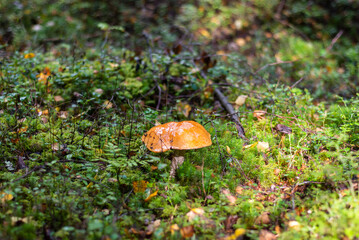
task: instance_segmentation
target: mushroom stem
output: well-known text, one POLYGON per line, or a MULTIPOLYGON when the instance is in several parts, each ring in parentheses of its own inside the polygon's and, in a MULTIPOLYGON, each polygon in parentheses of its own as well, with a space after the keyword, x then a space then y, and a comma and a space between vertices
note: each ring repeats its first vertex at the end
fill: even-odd
POLYGON ((171 164, 170 174, 170 178, 174 178, 176 173, 176 169, 181 165, 183 164, 184 160, 184 156, 180 155, 179 154, 176 150, 175 153, 172 159, 171 164))

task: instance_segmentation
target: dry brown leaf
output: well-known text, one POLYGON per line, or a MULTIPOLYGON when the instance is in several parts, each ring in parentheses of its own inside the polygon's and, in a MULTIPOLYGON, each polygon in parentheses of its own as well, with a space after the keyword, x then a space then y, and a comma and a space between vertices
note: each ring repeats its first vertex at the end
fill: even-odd
POLYGON ((236 192, 241 195, 243 192, 243 187, 239 186, 236 187, 236 192))
POLYGON ((56 151, 60 150, 60 146, 59 143, 55 143, 51 145, 51 149, 54 151, 56 151))
POLYGON ((226 197, 229 202, 229 205, 235 205, 235 203, 237 199, 236 197, 232 195, 228 189, 222 189, 222 192, 226 197))
POLYGON ((284 134, 290 134, 292 133, 292 129, 289 127, 285 125, 281 124, 277 124, 275 127, 276 130, 284 134))
POLYGON ((192 237, 194 233, 194 226, 192 225, 188 226, 187 226, 180 229, 180 232, 182 236, 183 237, 185 238, 192 237))
POLYGON ((63 97, 58 95, 59 96, 54 96, 55 103, 56 102, 64 101, 63 97))
POLYGON ((262 214, 255 219, 255 224, 258 225, 270 224, 271 223, 270 216, 269 218, 270 213, 268 212, 263 212, 262 214))
POLYGON ((162 220, 158 219, 154 221, 147 226, 146 233, 147 235, 151 235, 160 225, 161 221, 162 220))
POLYGON ((238 96, 235 102, 235 109, 237 109, 241 106, 245 104, 245 102, 248 97, 247 95, 242 95, 238 96))
POLYGON ((104 89, 97 88, 99 89, 95 89, 94 92, 101 95, 101 93, 102 95, 104 91, 102 90, 104 89))
POLYGON ((265 116, 267 112, 263 110, 256 110, 253 112, 253 116, 257 118, 259 120, 265 119, 265 116))
POLYGON ((278 237, 276 235, 269 231, 264 229, 263 229, 261 230, 260 231, 259 236, 259 240, 274 240, 278 237))
POLYGON ((66 119, 68 116, 68 112, 66 111, 61 111, 57 113, 57 115, 59 118, 66 119))

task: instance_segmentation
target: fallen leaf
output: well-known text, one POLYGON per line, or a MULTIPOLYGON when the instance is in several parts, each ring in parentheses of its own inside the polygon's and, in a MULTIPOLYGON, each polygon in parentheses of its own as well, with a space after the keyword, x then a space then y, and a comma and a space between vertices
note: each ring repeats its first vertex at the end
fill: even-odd
POLYGON ((200 28, 199 30, 198 28, 198 32, 203 36, 206 38, 210 38, 211 36, 209 32, 209 31, 204 28, 200 28))
POLYGON ((243 187, 239 186, 236 187, 236 191, 238 194, 242 194, 243 192, 243 187))
POLYGON ((255 224, 258 225, 270 224, 271 223, 270 216, 269 218, 270 213, 268 212, 263 212, 262 214, 255 219, 255 224))
POLYGON ((269 149, 269 143, 267 142, 258 142, 257 147, 257 148, 260 152, 264 152, 269 149))
POLYGON ((57 115, 59 118, 66 119, 68 116, 68 112, 66 111, 61 111, 57 113, 57 115))
POLYGON ((100 89, 95 89, 94 92, 101 95, 103 92, 103 90, 99 88, 100 89))
POLYGON ((253 116, 257 118, 259 120, 265 119, 265 116, 267 112, 263 110, 256 110, 253 112, 253 116))
POLYGON ((223 239, 228 240, 236 240, 241 236, 245 234, 246 230, 242 228, 238 228, 240 229, 236 229, 234 233, 231 235, 223 239))
POLYGON ((183 238, 185 238, 192 237, 194 233, 194 226, 192 225, 188 226, 187 226, 180 229, 180 232, 183 238))
POLYGON ((110 67, 113 68, 117 68, 119 65, 120 64, 114 63, 109 63, 110 67))
POLYGON ((114 183, 119 181, 118 180, 114 178, 110 178, 109 177, 108 182, 114 183))
POLYGON ((238 96, 235 102, 236 106, 240 106, 244 105, 246 100, 248 97, 247 95, 241 95, 239 96, 238 96))
POLYGON ((178 231, 179 230, 179 226, 177 224, 173 224, 172 226, 171 224, 170 230, 172 235, 176 232, 174 231, 178 231))
POLYGON ((274 240, 278 237, 276 235, 269 231, 264 229, 262 229, 261 231, 260 229, 259 236, 259 240, 274 240))
POLYGON ((227 147, 226 145, 226 150, 228 154, 231 154, 231 150, 228 145, 227 147))
POLYGON ((204 212, 205 211, 201 208, 193 208, 195 209, 190 209, 192 210, 185 215, 187 216, 189 221, 195 220, 194 219, 198 216, 203 216, 204 212))
POLYGON ((255 143, 243 146, 243 149, 247 149, 256 147, 258 143, 259 142, 255 142, 255 143))
POLYGON ((301 229, 301 224, 299 222, 295 221, 289 221, 288 224, 289 229, 297 230, 297 231, 301 229))
POLYGON ((2 204, 6 202, 4 201, 9 201, 13 199, 13 195, 8 193, 6 193, 2 191, 1 193, 0 191, 0 200, 2 204))
POLYGON ((27 131, 28 127, 29 126, 25 126, 17 130, 17 133, 22 133, 27 131))
POLYGON ((275 127, 276 130, 284 134, 290 134, 292 133, 292 129, 289 127, 285 125, 281 124, 277 124, 275 127))
POLYGON ((65 100, 61 97, 63 96, 54 96, 54 100, 57 102, 63 101, 65 100))
POLYGON ((147 187, 148 182, 144 180, 140 180, 142 181, 134 181, 133 184, 134 192, 136 193, 140 193, 145 191, 147 187))
POLYGON ((51 74, 51 72, 49 68, 47 67, 45 67, 42 72, 39 73, 36 77, 37 77, 39 82, 45 84, 47 84, 47 80, 48 78, 51 74))
POLYGON ((146 233, 147 235, 151 235, 160 225, 161 221, 162 220, 158 219, 154 221, 147 226, 146 233))
POLYGON ((157 195, 158 191, 158 190, 148 196, 145 200, 146 203, 148 201, 157 195))
POLYGON ((33 53, 28 53, 24 55, 25 60, 26 59, 30 59, 35 57, 35 54, 33 53))
POLYGON ((222 192, 226 197, 230 204, 228 205, 235 205, 235 203, 237 199, 237 198, 232 195, 228 189, 222 189, 222 192))
POLYGON ((103 107, 107 109, 109 109, 113 107, 113 103, 109 102, 111 101, 105 100, 103 104, 103 107))
POLYGON ((60 148, 60 147, 59 143, 55 143, 51 145, 51 149, 54 151, 58 151, 60 148))
POLYGON ((246 43, 245 39, 241 38, 237 38, 235 41, 236 44, 240 47, 244 46, 246 43))
POLYGON ((224 223, 223 221, 224 225, 225 231, 230 232, 228 231, 232 231, 232 228, 235 223, 236 223, 239 218, 237 215, 230 215, 230 217, 229 215, 225 221, 224 219, 224 223))

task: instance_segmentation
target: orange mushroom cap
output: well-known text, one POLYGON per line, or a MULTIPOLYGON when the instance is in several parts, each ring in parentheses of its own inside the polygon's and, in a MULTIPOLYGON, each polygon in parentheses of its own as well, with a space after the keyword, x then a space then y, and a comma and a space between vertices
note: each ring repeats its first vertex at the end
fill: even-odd
POLYGON ((193 121, 183 121, 181 122, 171 122, 153 127, 146 133, 142 136, 142 140, 145 144, 148 149, 153 152, 164 152, 173 149, 181 150, 196 149, 206 147, 212 145, 211 137, 210 135, 201 124, 193 121))

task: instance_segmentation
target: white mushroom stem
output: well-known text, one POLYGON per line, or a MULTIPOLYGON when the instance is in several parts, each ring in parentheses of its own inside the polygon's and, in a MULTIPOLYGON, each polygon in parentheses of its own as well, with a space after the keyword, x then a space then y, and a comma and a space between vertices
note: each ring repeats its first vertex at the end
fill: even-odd
POLYGON ((176 173, 176 170, 179 166, 183 164, 184 160, 184 156, 176 156, 176 155, 172 158, 171 165, 170 174, 170 178, 174 178, 176 173))

